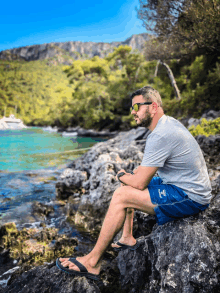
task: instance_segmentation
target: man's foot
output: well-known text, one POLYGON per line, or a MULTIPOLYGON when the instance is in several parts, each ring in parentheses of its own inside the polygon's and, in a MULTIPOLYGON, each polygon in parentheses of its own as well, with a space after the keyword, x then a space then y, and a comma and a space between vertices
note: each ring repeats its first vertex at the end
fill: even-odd
MULTIPOLYGON (((98 276, 100 272, 100 269, 101 265, 96 265, 92 264, 92 260, 87 257, 89 256, 84 256, 82 257, 78 257, 76 258, 77 262, 78 262, 84 266, 88 272, 88 273, 93 274, 98 276)), ((76 272, 80 272, 81 271, 79 266, 78 265, 73 263, 73 262, 69 260, 70 258, 70 257, 68 258, 59 258, 59 261, 61 265, 65 268, 67 268, 76 272)))
POLYGON ((69 258, 69 260, 67 261, 71 262, 78 267, 80 271, 67 268, 62 265, 59 258, 56 260, 56 264, 59 269, 66 273, 76 276, 83 276, 90 279, 101 282, 100 281, 99 275, 95 274, 89 273, 85 266, 81 264, 81 263, 76 260, 76 258, 69 258))
POLYGON ((124 238, 126 237, 121 237, 121 238, 118 242, 114 243, 111 244, 112 248, 117 249, 121 249, 119 248, 125 247, 125 244, 127 247, 131 247, 134 246, 134 248, 137 243, 136 239, 134 237, 124 238))

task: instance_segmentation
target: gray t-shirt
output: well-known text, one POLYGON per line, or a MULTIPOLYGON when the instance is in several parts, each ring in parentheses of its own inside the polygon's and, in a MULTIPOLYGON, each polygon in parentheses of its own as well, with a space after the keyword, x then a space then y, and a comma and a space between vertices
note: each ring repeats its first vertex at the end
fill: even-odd
POLYGON ((205 161, 201 150, 197 142, 187 129, 177 120, 164 114, 159 120, 154 130, 150 134, 147 139, 143 158, 141 166, 151 166, 158 167, 158 173, 164 184, 172 184, 180 188, 185 191, 189 198, 201 204, 206 204, 210 202, 211 198, 211 185, 205 161))

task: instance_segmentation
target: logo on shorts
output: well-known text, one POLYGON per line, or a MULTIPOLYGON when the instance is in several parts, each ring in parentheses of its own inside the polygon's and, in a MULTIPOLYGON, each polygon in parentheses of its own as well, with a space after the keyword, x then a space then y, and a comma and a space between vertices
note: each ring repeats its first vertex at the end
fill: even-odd
POLYGON ((161 191, 162 190, 158 189, 159 195, 161 199, 163 194, 163 196, 166 196, 166 190, 165 189, 161 191))

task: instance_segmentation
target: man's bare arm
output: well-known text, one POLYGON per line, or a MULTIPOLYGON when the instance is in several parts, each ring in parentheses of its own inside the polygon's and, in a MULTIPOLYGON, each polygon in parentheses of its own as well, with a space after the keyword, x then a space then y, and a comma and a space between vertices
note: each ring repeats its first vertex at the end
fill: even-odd
MULTIPOLYGON (((139 166, 134 172, 134 174, 127 173, 121 177, 120 176, 120 181, 126 185, 132 186, 133 187, 137 189, 143 190, 146 189, 149 183, 154 175, 158 169, 158 167, 149 167, 139 166)), ((119 173, 122 171, 124 170, 120 170, 119 173)))

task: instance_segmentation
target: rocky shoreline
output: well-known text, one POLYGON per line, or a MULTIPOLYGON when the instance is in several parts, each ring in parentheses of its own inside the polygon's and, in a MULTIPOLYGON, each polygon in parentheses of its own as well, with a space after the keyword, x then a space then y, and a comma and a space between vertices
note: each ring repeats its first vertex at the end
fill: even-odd
POLYGON ((77 133, 78 136, 83 137, 106 137, 108 138, 116 136, 118 133, 118 131, 111 131, 107 130, 97 131, 93 129, 84 129, 80 127, 69 127, 66 129, 62 128, 58 128, 58 132, 63 132, 71 134, 72 133, 77 133))
MULTIPOLYGON (((83 278, 69 276, 57 269, 55 263, 56 256, 75 255, 81 255, 77 248, 78 243, 77 238, 59 234, 55 228, 51 230, 46 227, 42 227, 37 230, 19 230, 12 224, 6 224, 0 228, 0 256, 1 268, 8 267, 1 270, 0 286, 0 292, 116 292, 147 293, 165 292, 169 293, 176 292, 192 293, 197 292, 219 292, 220 288, 220 196, 220 135, 206 137, 201 135, 196 138, 204 154, 211 180, 213 197, 209 208, 201 214, 158 226, 153 217, 137 211, 135 215, 134 228, 134 234, 141 242, 141 246, 135 251, 124 251, 117 254, 110 249, 106 252, 100 276, 104 284, 98 284, 83 278)), ((129 172, 138 166, 141 162, 146 138, 149 133, 145 128, 141 127, 126 132, 122 132, 107 141, 98 143, 82 156, 71 163, 56 182, 57 200, 66 216, 66 221, 96 237, 100 229, 105 214, 114 191, 120 184, 115 180, 116 173, 122 168, 129 172)), ((36 213, 46 216, 53 212, 47 205, 38 205, 34 207, 36 213)))

